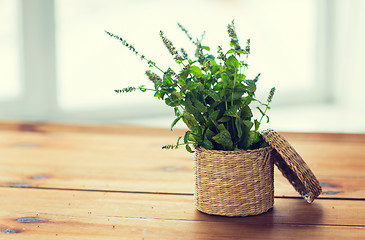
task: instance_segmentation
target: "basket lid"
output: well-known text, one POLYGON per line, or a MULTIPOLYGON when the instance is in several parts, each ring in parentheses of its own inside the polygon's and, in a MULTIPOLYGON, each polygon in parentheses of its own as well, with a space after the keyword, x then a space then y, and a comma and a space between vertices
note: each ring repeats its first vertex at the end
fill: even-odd
POLYGON ((267 143, 276 150, 273 154, 275 164, 296 190, 309 203, 310 203, 321 194, 322 190, 321 186, 319 182, 303 159, 289 143, 277 132, 271 129, 267 129, 262 132, 262 136, 267 143))

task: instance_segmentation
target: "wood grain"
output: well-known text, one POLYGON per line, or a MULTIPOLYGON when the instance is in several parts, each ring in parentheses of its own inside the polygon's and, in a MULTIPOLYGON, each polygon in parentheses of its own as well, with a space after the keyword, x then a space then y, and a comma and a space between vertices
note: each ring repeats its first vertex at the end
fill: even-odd
MULTIPOLYGON (((150 219, 116 218, 91 217, 75 216, 61 216, 47 215, 48 219, 48 223, 33 224, 9 223, 12 229, 18 232, 14 234, 10 234, 0 233, 0 236, 6 239, 36 240, 43 239, 61 239, 68 240, 93 239, 143 240, 190 239, 204 240, 241 239, 276 239, 280 240, 284 239, 313 239, 334 240, 339 239, 360 240, 365 238, 365 232, 363 228, 359 227, 328 226, 314 225, 290 225, 274 224, 270 225, 262 224, 243 224, 235 222, 207 222, 166 219, 150 219)), ((8 230, 8 225, 2 229, 8 230)))
MULTIPOLYGON (((193 154, 187 153, 184 149, 172 150, 164 150, 160 148, 165 144, 174 143, 179 135, 183 134, 183 130, 172 132, 166 129, 139 128, 126 126, 83 126, 48 124, 0 124, 0 156, 0 186, 15 186, 47 188, 82 189, 147 192, 161 192, 193 194, 192 162, 193 154)), ((322 182, 324 193, 321 198, 354 198, 365 199, 365 177, 364 173, 365 165, 365 136, 360 134, 303 134, 283 133, 311 168, 317 177, 322 182)), ((288 182, 281 174, 276 172, 275 179, 275 195, 293 197, 298 195, 288 182)))
POLYGON ((196 210, 193 201, 192 155, 181 149, 171 151, 161 150, 162 145, 175 142, 177 137, 184 134, 184 130, 170 131, 166 129, 157 129, 122 126, 92 126, 52 124, 14 123, 0 123, 0 239, 38 239, 165 239, 332 239, 365 239, 365 148, 365 134, 282 133, 295 148, 311 168, 323 185, 324 194, 312 204, 306 204, 277 170, 275 174, 275 207, 263 215, 241 218, 232 218, 207 215, 196 210))
POLYGON ((231 218, 206 215, 195 210, 192 196, 182 196, 176 195, 124 193, 54 190, 26 189, 2 188, 0 192, 0 235, 9 236, 14 239, 45 239, 57 236, 61 239, 118 239, 167 239, 269 239, 287 239, 309 237, 313 239, 360 239, 365 237, 365 201, 328 200, 324 199, 319 200, 312 204, 308 204, 300 199, 276 199, 274 208, 267 213, 258 216, 241 218, 231 218))
POLYGON ((365 232, 363 228, 359 227, 328 226, 314 225, 290 225, 274 224, 270 225, 262 224, 244 224, 233 222, 207 222, 166 219, 150 219, 116 218, 91 217, 75 216, 61 216, 47 215, 48 219, 48 223, 33 224, 9 223, 12 228, 4 227, 5 231, 15 230, 18 233, 10 234, 0 233, 0 236, 10 239, 32 240, 47 239, 63 239, 68 240, 93 239, 144 240, 189 239, 205 240, 240 239, 314 239, 333 240, 340 239, 359 240, 365 238, 365 232))

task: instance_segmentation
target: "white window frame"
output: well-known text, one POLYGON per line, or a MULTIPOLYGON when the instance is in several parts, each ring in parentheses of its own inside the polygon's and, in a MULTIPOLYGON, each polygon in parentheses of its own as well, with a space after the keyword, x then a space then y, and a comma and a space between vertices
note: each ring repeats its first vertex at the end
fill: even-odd
POLYGON ((19 50, 20 82, 21 90, 18 98, 0 102, 1 112, 2 118, 16 120, 18 119, 30 121, 38 121, 47 120, 48 116, 57 112, 56 91, 56 72, 54 44, 54 16, 53 1, 35 0, 30 1, 22 0, 18 0, 18 22, 19 50))

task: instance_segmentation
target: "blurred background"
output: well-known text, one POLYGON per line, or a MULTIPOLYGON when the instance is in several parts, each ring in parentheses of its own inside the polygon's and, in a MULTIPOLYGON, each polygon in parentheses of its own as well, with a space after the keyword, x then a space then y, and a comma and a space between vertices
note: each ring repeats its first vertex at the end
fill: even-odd
POLYGON ((365 40, 365 0, 209 0, 70 0, 0 0, 0 121, 59 122, 63 123, 108 124, 118 123, 159 127, 169 127, 174 117, 173 111, 148 93, 118 95, 112 90, 149 83, 144 73, 149 67, 118 42, 104 34, 105 29, 128 40, 141 52, 154 61, 164 70, 174 62, 159 38, 159 30, 163 30, 178 48, 183 47, 192 55, 194 47, 176 25, 178 21, 187 28, 192 36, 199 37, 206 30, 204 44, 209 45, 214 54, 218 45, 222 45, 224 50, 228 50, 229 44, 226 27, 234 18, 238 36, 242 44, 251 38, 251 51, 248 76, 253 77, 261 73, 257 94, 258 98, 265 100, 271 87, 275 86, 277 90, 269 114, 271 122, 267 126, 279 131, 318 132, 336 132, 365 133, 365 111, 364 102, 365 80, 364 72, 365 40))

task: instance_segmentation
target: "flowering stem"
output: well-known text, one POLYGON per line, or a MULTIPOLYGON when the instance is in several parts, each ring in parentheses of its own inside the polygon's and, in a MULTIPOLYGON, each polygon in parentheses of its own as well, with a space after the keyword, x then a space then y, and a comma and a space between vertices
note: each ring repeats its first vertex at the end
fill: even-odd
POLYGON ((265 105, 265 109, 259 121, 260 125, 261 123, 261 122, 264 116, 266 116, 266 113, 269 108, 269 105, 272 100, 273 96, 275 92, 275 87, 273 87, 270 91, 269 95, 267 99, 267 104, 263 104, 260 102, 262 105, 265 105))
POLYGON ((122 38, 117 35, 111 33, 105 30, 104 32, 109 35, 109 36, 118 40, 126 47, 130 50, 135 53, 135 55, 141 58, 141 60, 142 60, 146 61, 149 65, 154 67, 163 73, 166 73, 156 65, 156 63, 148 59, 143 55, 142 55, 137 51, 133 45, 128 43, 125 39, 122 38))

